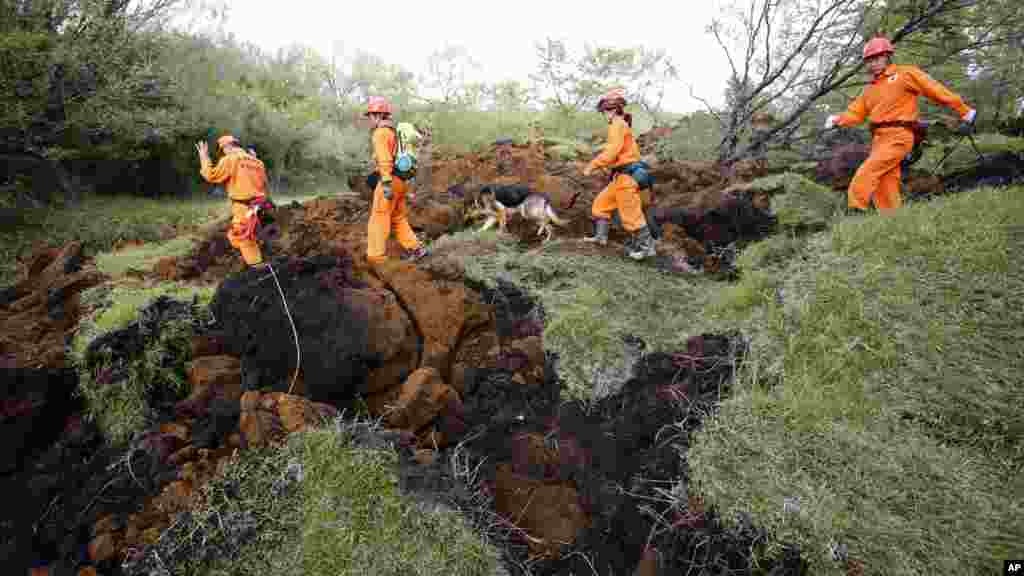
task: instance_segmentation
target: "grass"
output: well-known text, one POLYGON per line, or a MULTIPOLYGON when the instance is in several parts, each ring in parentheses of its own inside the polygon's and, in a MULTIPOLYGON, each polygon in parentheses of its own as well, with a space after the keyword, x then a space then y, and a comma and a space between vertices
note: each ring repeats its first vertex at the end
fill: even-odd
POLYGON ((162 243, 150 243, 137 247, 132 247, 115 252, 108 252, 99 254, 95 257, 97 269, 112 277, 119 277, 132 270, 137 271, 149 270, 161 259, 168 257, 185 255, 191 251, 197 242, 197 238, 190 235, 183 235, 162 243))
POLYGON ((772 554, 783 541, 800 545, 815 574, 845 574, 845 564, 831 560, 833 550, 843 545, 868 574, 970 574, 995 572, 1003 559, 1024 554, 1024 485, 1018 472, 1024 461, 1024 420, 1019 409, 1024 397, 1024 359, 1019 342, 1024 336, 1024 276, 1017 254, 1024 245, 1019 223, 1024 217, 1024 189, 980 190, 908 207, 891 217, 849 217, 805 241, 777 237, 749 248, 739 261, 746 269, 740 283, 723 291, 706 310, 711 322, 740 327, 751 337, 754 351, 733 394, 695 437, 689 456, 692 484, 728 519, 745 510, 773 534, 772 554))
POLYGON ((518 252, 513 245, 468 231, 458 239, 439 238, 436 250, 463 262, 468 277, 493 287, 498 277, 510 280, 539 298, 548 316, 544 334, 545 348, 559 355, 558 372, 566 385, 563 389, 568 398, 589 399, 609 381, 620 381, 628 374, 630 355, 623 338, 628 335, 640 336, 649 350, 678 348, 691 335, 700 333, 702 308, 712 297, 718 285, 705 278, 667 275, 646 264, 638 264, 619 256, 580 255, 553 250, 560 243, 554 240, 545 251, 529 254, 518 252))
POLYGON ((353 430, 374 425, 347 421, 333 428, 312 429, 291 436, 284 449, 246 450, 233 459, 223 474, 205 487, 203 503, 185 522, 165 533, 156 552, 176 567, 175 574, 192 575, 204 574, 243 575, 258 570, 260 574, 327 576, 364 574, 490 576, 498 565, 498 551, 473 532, 467 523, 455 511, 418 504, 399 492, 396 471, 397 455, 392 448, 369 448, 354 440, 353 430))
MULTIPOLYGON (((163 295, 188 301, 196 294, 202 307, 208 304, 213 295, 214 287, 194 287, 169 283, 152 286, 118 285, 105 284, 90 289, 82 294, 82 305, 91 310, 81 321, 69 347, 69 356, 74 364, 79 367, 79 383, 78 392, 85 400, 87 417, 94 420, 108 439, 115 444, 128 440, 145 425, 147 392, 154 387, 165 387, 179 397, 188 393, 183 366, 190 358, 190 340, 193 332, 190 324, 184 321, 169 322, 162 326, 160 337, 138 357, 128 361, 126 378, 114 383, 106 384, 97 381, 98 370, 86 370, 85 353, 89 344, 99 336, 124 327, 137 320, 140 309, 157 297, 163 295)), ((99 370, 111 368, 109 362, 101 363, 99 370)))
POLYGON ((780 184, 784 190, 772 198, 772 209, 778 218, 778 223, 783 229, 804 230, 823 228, 839 213, 846 203, 845 196, 798 174, 788 172, 766 177, 751 182, 750 186, 764 185, 767 189, 780 184))

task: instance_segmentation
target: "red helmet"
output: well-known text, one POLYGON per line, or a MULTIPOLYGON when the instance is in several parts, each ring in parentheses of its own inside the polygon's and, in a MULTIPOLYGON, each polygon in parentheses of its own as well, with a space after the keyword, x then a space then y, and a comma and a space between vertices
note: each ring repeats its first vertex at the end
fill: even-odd
POLYGON ((238 144, 238 139, 234 136, 230 134, 226 134, 218 138, 217 142, 219 149, 222 149, 229 144, 238 144))
POLYGON ((370 96, 367 109, 363 116, 367 116, 372 113, 377 113, 392 114, 392 109, 391 105, 386 98, 379 96, 370 96))
POLYGON ((894 52, 894 48, 891 42, 886 37, 874 37, 865 46, 863 50, 863 57, 865 60, 881 54, 891 54, 894 52))
POLYGON ((613 88, 600 98, 597 104, 597 111, 603 111, 609 109, 619 108, 624 107, 626 103, 625 96, 625 90, 622 88, 613 88))

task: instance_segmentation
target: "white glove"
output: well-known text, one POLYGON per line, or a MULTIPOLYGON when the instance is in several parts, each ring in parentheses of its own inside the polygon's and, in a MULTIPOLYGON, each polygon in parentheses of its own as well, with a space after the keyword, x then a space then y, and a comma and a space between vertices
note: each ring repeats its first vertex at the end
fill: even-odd
POLYGON ((831 115, 827 117, 825 124, 825 129, 829 129, 833 128, 837 121, 838 121, 839 117, 838 115, 831 115))
POLYGON ((976 114, 976 109, 970 109, 962 118, 963 122, 969 124, 973 124, 976 114))

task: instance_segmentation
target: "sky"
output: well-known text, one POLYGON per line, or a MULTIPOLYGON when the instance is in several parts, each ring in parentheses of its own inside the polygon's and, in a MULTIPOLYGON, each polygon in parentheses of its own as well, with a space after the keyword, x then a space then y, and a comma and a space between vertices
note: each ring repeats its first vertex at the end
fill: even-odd
POLYGON ((466 47, 481 69, 466 80, 494 81, 514 79, 526 82, 536 66, 535 43, 549 37, 563 40, 574 55, 582 52, 585 43, 625 48, 639 45, 649 49, 665 49, 680 71, 680 79, 668 86, 663 104, 667 111, 683 113, 705 108, 689 95, 691 86, 697 95, 718 105, 725 87, 728 64, 722 51, 704 28, 718 12, 713 2, 644 3, 632 9, 629 2, 546 0, 516 0, 500 2, 453 0, 438 1, 341 2, 325 0, 226 0, 230 10, 224 29, 239 38, 272 50, 295 43, 308 45, 329 59, 332 50, 340 57, 362 49, 418 74, 423 72, 428 55, 451 44, 466 47))

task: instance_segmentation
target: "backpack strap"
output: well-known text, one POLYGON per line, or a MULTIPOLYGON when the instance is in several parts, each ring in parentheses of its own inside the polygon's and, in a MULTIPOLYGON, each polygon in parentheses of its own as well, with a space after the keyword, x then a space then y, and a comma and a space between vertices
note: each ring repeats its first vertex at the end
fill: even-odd
POLYGON ((388 126, 394 133, 396 141, 396 156, 401 154, 405 152, 400 133, 398 131, 396 126, 388 126))

